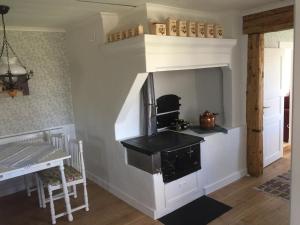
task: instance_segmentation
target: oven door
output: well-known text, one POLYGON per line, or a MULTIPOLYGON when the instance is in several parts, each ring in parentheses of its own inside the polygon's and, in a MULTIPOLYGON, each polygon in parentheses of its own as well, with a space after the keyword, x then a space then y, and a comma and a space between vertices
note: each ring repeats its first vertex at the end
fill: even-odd
POLYGON ((194 172, 201 169, 200 145, 201 144, 195 144, 197 145, 194 145, 170 151, 167 151, 161 152, 161 159, 162 169, 163 181, 166 183, 173 181, 194 172))

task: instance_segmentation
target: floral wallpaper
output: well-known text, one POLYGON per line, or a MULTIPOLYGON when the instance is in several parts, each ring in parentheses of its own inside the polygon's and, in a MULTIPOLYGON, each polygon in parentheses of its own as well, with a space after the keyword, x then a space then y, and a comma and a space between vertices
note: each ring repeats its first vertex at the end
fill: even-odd
POLYGON ((30 95, 13 98, 0 98, 0 136, 36 130, 73 123, 73 111, 71 95, 71 87, 69 67, 65 49, 65 33, 51 32, 12 31, 8 31, 8 40, 18 55, 26 66, 34 71, 34 76, 29 82, 30 95))

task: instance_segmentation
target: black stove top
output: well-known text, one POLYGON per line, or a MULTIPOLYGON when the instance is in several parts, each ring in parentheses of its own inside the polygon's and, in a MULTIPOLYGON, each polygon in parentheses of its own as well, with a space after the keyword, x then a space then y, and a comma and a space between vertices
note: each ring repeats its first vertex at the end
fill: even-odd
POLYGON ((187 146, 196 144, 201 142, 205 140, 201 137, 194 136, 170 131, 163 131, 165 132, 160 132, 155 135, 149 136, 143 136, 131 139, 126 140, 121 142, 123 146, 129 149, 135 150, 142 153, 149 155, 150 155, 163 151, 167 151, 185 147, 187 146))

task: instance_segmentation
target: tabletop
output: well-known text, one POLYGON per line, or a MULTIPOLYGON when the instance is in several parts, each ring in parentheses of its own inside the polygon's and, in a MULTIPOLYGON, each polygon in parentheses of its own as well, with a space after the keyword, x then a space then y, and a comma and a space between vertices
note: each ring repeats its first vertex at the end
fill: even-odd
POLYGON ((58 159, 64 159, 69 158, 68 154, 64 150, 60 149, 55 149, 51 144, 47 143, 29 143, 16 142, 0 145, 0 174, 22 168, 28 168, 34 165, 51 161, 58 159))

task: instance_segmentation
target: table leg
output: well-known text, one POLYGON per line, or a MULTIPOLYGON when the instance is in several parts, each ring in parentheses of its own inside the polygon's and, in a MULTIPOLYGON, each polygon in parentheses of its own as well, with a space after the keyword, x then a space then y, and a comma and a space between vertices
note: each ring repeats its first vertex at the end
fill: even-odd
POLYGON ((36 173, 33 175, 35 176, 36 184, 37 191, 39 204, 39 207, 42 208, 42 204, 41 197, 42 199, 41 193, 41 189, 40 185, 38 181, 38 174, 36 173))
POLYGON ((62 162, 59 167, 60 168, 62 183, 63 188, 64 196, 66 207, 66 211, 68 216, 68 220, 71 221, 73 221, 73 218, 71 210, 70 200, 67 186, 66 181, 64 170, 64 167, 63 162, 62 162))

